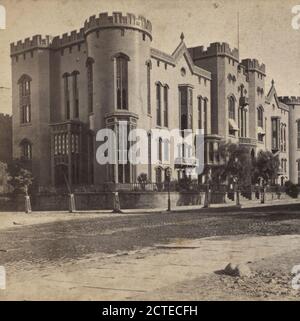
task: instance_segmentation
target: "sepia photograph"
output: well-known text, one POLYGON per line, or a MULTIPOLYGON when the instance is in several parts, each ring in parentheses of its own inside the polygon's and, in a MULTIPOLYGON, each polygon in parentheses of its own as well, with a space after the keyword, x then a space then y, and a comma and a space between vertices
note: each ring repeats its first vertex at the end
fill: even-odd
POLYGON ((201 309, 194 302, 205 301, 300 301, 300 1, 290 0, 0 0, 0 301, 106 301, 98 314, 102 317, 136 318, 150 316, 198 317, 201 309), (150 302, 141 310, 132 303, 137 302, 150 302))

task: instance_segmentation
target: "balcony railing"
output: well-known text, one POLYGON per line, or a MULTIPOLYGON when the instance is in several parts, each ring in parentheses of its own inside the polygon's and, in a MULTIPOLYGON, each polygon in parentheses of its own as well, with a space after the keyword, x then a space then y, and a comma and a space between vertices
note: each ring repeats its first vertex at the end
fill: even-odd
POLYGON ((175 159, 175 167, 195 167, 197 164, 197 159, 194 157, 179 157, 175 159))
POLYGON ((240 137, 239 139, 239 143, 245 145, 255 145, 257 144, 257 140, 252 138, 244 137, 240 137))

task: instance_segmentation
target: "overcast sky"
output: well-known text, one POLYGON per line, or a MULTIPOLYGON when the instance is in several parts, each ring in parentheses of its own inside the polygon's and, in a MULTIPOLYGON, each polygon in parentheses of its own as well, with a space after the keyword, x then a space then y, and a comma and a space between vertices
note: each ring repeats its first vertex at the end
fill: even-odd
MULTIPOLYGON (((6 30, 0 30, 0 87, 11 88, 9 44, 37 34, 56 36, 82 27, 85 19, 92 15, 102 12, 122 11, 143 15, 152 22, 153 32, 153 41, 152 46, 171 54, 180 41, 180 33, 184 33, 187 46, 207 45, 212 42, 221 41, 229 43, 231 47, 237 47, 237 12, 240 11, 240 58, 255 58, 266 64, 267 76, 266 85, 267 91, 273 77, 279 95, 300 95, 300 81, 299 77, 300 65, 300 30, 294 30, 291 26, 291 21, 294 16, 291 11, 293 6, 298 4, 296 0, 199 0, 83 0, 0 0, 0 4, 6 6, 7 18, 6 30)), ((11 113, 11 94, 9 89, 0 89, 0 112, 11 113)))

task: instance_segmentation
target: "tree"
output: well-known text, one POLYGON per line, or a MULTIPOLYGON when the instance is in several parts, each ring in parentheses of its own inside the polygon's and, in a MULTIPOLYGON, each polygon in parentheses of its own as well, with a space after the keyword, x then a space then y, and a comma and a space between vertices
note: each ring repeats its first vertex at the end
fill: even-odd
POLYGON ((253 175, 254 181, 258 183, 262 178, 264 186, 269 185, 271 180, 277 178, 278 173, 280 165, 280 162, 278 156, 275 156, 272 152, 268 151, 260 151, 254 161, 254 170, 253 175))
POLYGON ((220 165, 214 167, 212 179, 213 183, 219 183, 227 181, 232 181, 236 183, 240 186, 243 185, 247 185, 251 184, 251 172, 253 167, 252 160, 249 149, 246 147, 229 142, 230 143, 222 143, 219 148, 218 155, 220 159, 220 165))
POLYGON ((22 162, 19 160, 14 160, 8 167, 9 177, 8 175, 8 180, 14 189, 15 194, 16 193, 25 193, 26 196, 28 196, 28 190, 32 184, 33 182, 33 178, 32 173, 28 170, 22 167, 22 162))
POLYGON ((258 183, 262 180, 263 186, 261 201, 261 203, 265 203, 265 190, 267 185, 270 184, 270 180, 273 179, 277 178, 280 165, 279 158, 269 151, 260 151, 255 160, 254 161, 254 168, 253 175, 254 181, 258 183))

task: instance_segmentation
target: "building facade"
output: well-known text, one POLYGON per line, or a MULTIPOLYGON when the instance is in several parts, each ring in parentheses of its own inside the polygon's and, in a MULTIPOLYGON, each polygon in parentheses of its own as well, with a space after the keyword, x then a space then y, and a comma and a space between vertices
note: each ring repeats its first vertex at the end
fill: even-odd
POLYGON ((0 162, 2 162, 7 164, 11 162, 12 158, 12 117, 9 115, 0 113, 0 162))
POLYGON ((152 37, 152 23, 144 17, 116 12, 110 16, 106 13, 90 17, 82 29, 60 37, 38 36, 11 44, 13 103, 13 156, 29 162, 36 180, 40 186, 79 185, 96 185, 106 183, 122 184, 135 183, 140 173, 147 173, 148 179, 157 183, 165 181, 170 175, 175 179, 185 175, 185 169, 194 167, 195 150, 189 153, 182 149, 180 165, 174 163, 173 157, 162 157, 162 151, 166 146, 170 153, 170 142, 157 137, 158 160, 155 164, 149 151, 149 165, 137 165, 117 163, 100 165, 96 160, 96 152, 101 143, 97 139, 97 131, 106 128, 118 131, 123 120, 129 129, 142 128, 148 131, 148 145, 152 144, 151 129, 202 129, 205 137, 204 156, 205 164, 213 166, 219 162, 215 154, 221 141, 230 141, 247 146, 254 156, 260 150, 271 150, 279 155, 282 166, 278 184, 290 179, 295 181, 296 168, 292 167, 299 156, 294 152, 291 139, 296 139, 298 132, 290 117, 298 118, 291 111, 296 105, 278 97, 273 82, 269 91, 265 90, 266 67, 255 59, 240 59, 238 49, 231 49, 227 43, 213 43, 207 48, 201 47, 187 48, 182 34, 178 45, 171 55, 151 47, 152 37), (296 131, 290 136, 289 127, 296 131))

